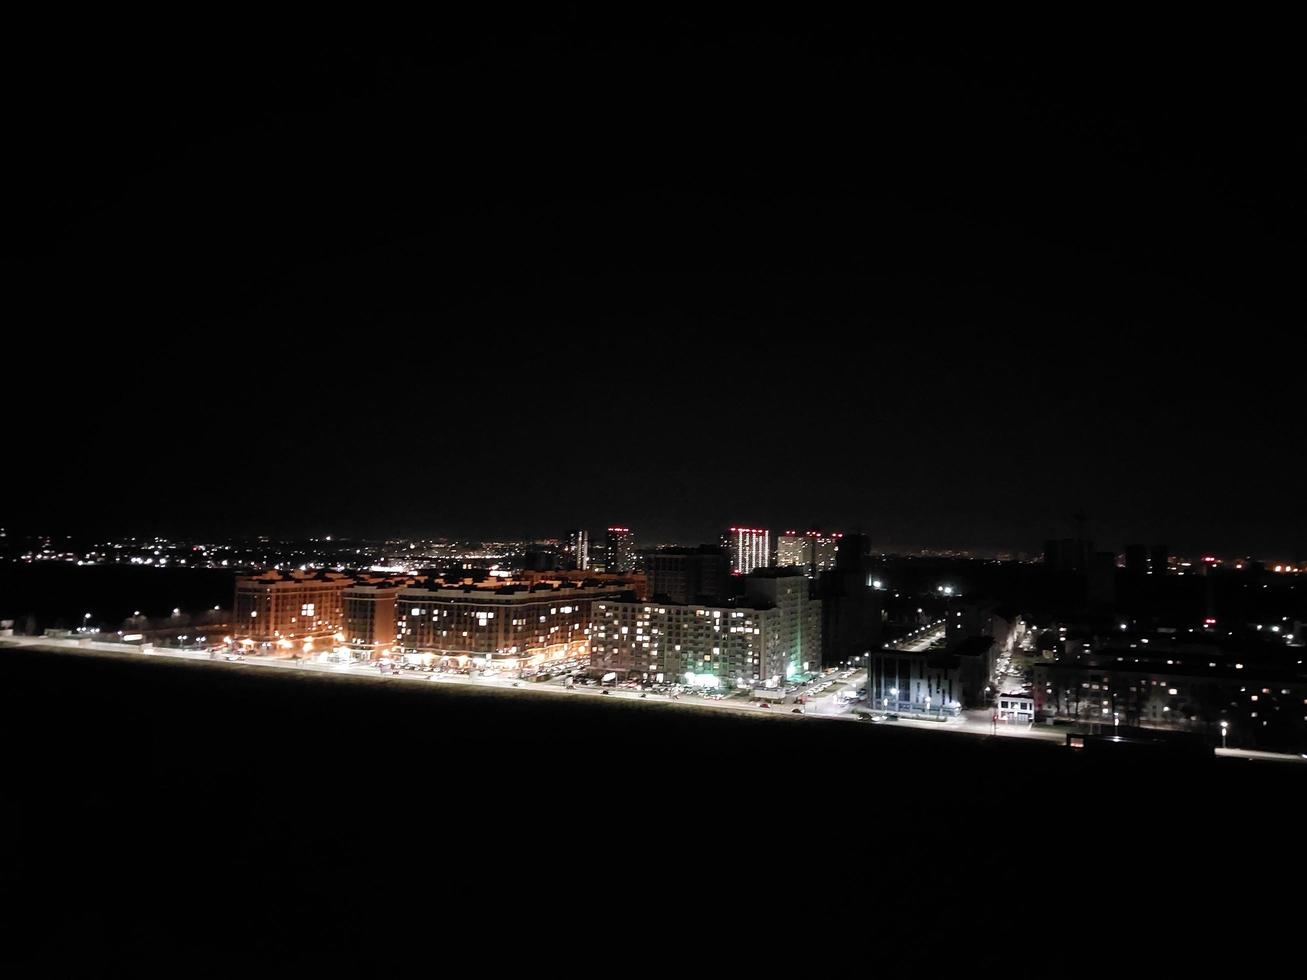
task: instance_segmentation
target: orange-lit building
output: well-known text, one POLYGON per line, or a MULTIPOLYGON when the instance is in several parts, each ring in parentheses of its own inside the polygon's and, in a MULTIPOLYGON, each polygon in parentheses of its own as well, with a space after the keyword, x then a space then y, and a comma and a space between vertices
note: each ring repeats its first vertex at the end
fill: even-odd
POLYGON ((569 583, 573 585, 596 586, 630 589, 641 600, 648 598, 648 576, 643 572, 617 573, 597 573, 592 571, 574 570, 525 570, 515 574, 513 581, 533 585, 542 583, 553 584, 569 583))
POLYGON ((556 661, 588 657, 593 601, 626 597, 634 601, 633 593, 624 587, 579 586, 568 583, 535 585, 487 583, 450 586, 434 581, 425 587, 406 588, 398 594, 396 610, 399 649, 405 654, 497 664, 507 668, 532 667, 556 661))
POLYGON ((388 580, 383 582, 354 584, 343 591, 344 608, 342 645, 348 648, 352 656, 359 659, 368 659, 385 654, 394 646, 397 638, 396 603, 400 592, 409 585, 413 584, 413 580, 388 580))
POLYGON ((286 574, 271 570, 260 575, 236 578, 235 588, 233 638, 246 646, 291 652, 328 645, 342 627, 344 615, 343 593, 356 582, 351 576, 337 572, 293 572, 286 574))

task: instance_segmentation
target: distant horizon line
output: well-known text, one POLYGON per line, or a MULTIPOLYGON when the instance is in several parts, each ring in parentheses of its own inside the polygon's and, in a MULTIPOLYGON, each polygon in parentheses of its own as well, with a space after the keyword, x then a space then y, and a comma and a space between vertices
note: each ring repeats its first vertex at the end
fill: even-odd
MULTIPOLYGON (((565 535, 519 536, 508 535, 486 536, 414 532, 379 536, 366 534, 273 534, 253 532, 231 532, 213 535, 193 532, 117 534, 89 532, 53 533, 46 531, 18 531, 0 526, 0 546, 8 539, 35 538, 74 540, 79 544, 108 545, 129 541, 163 541, 194 544, 210 542, 259 544, 354 543, 376 545, 391 543, 498 544, 521 545, 565 543, 565 535)), ((997 558, 1005 555, 1015 559, 1043 557, 1044 546, 954 545, 929 545, 899 542, 879 542, 865 533, 872 551, 884 554, 916 554, 925 556, 997 558)), ((1122 555, 1128 547, 1142 545, 1149 547, 1165 546, 1172 557, 1194 557, 1235 558, 1253 561, 1300 561, 1300 558, 1266 557, 1254 550, 1193 549, 1187 546, 1172 546, 1163 542, 1139 540, 1126 543, 1110 549, 1099 547, 1095 551, 1122 555)), ((645 548, 688 547, 720 543, 692 535, 646 539, 645 548)), ((1043 539, 1047 541, 1075 540, 1074 537, 1060 536, 1043 539)), ((859 532, 832 532, 848 536, 859 532)), ((786 531, 772 532, 778 537, 785 535, 786 531)), ((633 531, 636 541, 640 541, 638 531, 633 531)))

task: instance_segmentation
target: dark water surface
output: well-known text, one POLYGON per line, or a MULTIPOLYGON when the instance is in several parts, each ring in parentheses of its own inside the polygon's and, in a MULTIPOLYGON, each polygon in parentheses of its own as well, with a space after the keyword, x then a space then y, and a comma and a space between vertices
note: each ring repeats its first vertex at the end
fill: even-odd
POLYGON ((24 629, 28 614, 35 616, 37 629, 80 627, 84 613, 91 612, 93 622, 111 630, 138 610, 148 617, 166 617, 174 607, 191 614, 218 606, 229 610, 233 599, 235 571, 220 569, 157 568, 128 565, 78 566, 74 563, 0 563, 0 619, 14 619, 19 630, 24 629))
POLYGON ((283 676, 227 664, 185 664, 0 648, 4 786, 5 957, 39 973, 82 959, 82 973, 280 963, 366 966, 393 957, 438 973, 469 957, 476 972, 547 968, 608 973, 725 963, 735 972, 867 972, 869 963, 1056 976, 1089 945, 1116 963, 1137 937, 1167 935, 1167 957, 1207 935, 1236 936, 1249 915, 1271 932, 1286 928, 1302 901, 1279 886, 1301 880, 1304 772, 1292 765, 1094 760, 1045 744, 938 736, 888 728, 667 710, 666 706, 325 677, 283 676))

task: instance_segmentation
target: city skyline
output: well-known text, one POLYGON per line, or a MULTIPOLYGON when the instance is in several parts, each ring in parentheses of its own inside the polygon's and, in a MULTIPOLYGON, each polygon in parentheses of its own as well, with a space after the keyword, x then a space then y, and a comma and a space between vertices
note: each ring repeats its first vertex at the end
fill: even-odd
POLYGON ((649 961, 738 974, 750 955, 779 970, 1048 977, 1076 971, 1165 977, 1210 972, 1224 946, 1247 973, 1297 933, 1307 738, 1307 513, 1301 270, 1307 229, 1302 42, 1289 17, 1074 9, 1071 17, 941 14, 917 29, 875 8, 567 4, 450 8, 372 26, 366 13, 20 9, 5 53, 8 316, 0 372, 9 413, 0 452, 0 893, 16 898, 0 919, 0 974, 80 976, 267 970, 405 975, 465 962, 572 972, 649 961))
MULTIPOLYGON (((142 534, 61 533, 18 528, 0 529, 0 555, 20 556, 22 542, 49 541, 52 556, 82 554, 78 549, 133 546, 148 549, 152 542, 229 545, 238 544, 251 549, 265 545, 354 544, 376 547, 391 543, 443 543, 447 545, 553 545, 562 560, 573 561, 569 536, 574 533, 595 534, 594 543, 587 537, 589 553, 603 553, 604 522, 580 528, 574 520, 567 531, 560 534, 548 528, 533 532, 493 534, 480 533, 454 534, 430 529, 405 533, 356 534, 344 533, 270 534, 259 533, 207 535, 202 533, 142 534)), ((847 532, 865 536, 872 552, 896 555, 930 554, 1035 560, 1040 560, 1050 543, 1079 541, 1124 561, 1130 548, 1167 547, 1173 556, 1198 560, 1212 556, 1221 561, 1248 560, 1291 564, 1306 563, 1303 550, 1284 546, 1263 551, 1174 544, 1157 535, 1134 538, 1110 538, 1067 522, 1059 533, 1048 533, 1037 542, 1009 545, 924 544, 881 539, 857 529, 828 532, 837 540, 847 532)), ((627 522, 635 551, 707 545, 722 546, 722 537, 732 529, 703 534, 664 535, 642 530, 641 524, 627 522)), ((779 556, 788 532, 771 528, 757 528, 772 534, 770 555, 779 556)))

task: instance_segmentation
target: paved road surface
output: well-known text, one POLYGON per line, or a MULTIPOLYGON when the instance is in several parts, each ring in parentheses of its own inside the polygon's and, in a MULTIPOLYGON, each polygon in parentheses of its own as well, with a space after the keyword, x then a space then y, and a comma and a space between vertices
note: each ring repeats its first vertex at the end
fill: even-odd
MULTIPOLYGON (((642 699, 639 691, 617 688, 604 695, 598 686, 579 686, 568 690, 559 679, 548 682, 533 682, 493 676, 489 677, 404 670, 382 672, 374 665, 329 663, 246 656, 237 661, 219 653, 215 658, 207 652, 157 648, 148 652, 135 645, 38 637, 0 637, 0 646, 25 646, 84 653, 195 661, 220 665, 230 662, 284 672, 326 674, 356 678, 361 681, 375 679, 401 679, 410 683, 519 689, 561 697, 602 698, 645 701, 791 719, 817 719, 823 721, 867 724, 852 710, 863 705, 856 702, 842 703, 833 693, 810 698, 801 714, 794 714, 792 704, 761 707, 756 700, 736 695, 720 700, 684 695, 675 701, 669 696, 649 693, 642 699)), ((960 717, 937 722, 900 717, 885 724, 947 734, 1065 741, 1065 731, 1032 725, 1004 723, 993 725, 989 708, 964 712, 960 717)), ((1224 757, 1307 763, 1307 757, 1232 748, 1215 752, 1224 757)), ((858 671, 846 680, 837 680, 838 674, 824 678, 856 688, 865 684, 865 671, 858 671)))
POLYGON ((934 643, 945 636, 945 624, 942 621, 911 637, 904 638, 890 645, 889 648, 905 652, 920 652, 926 650, 934 643))

